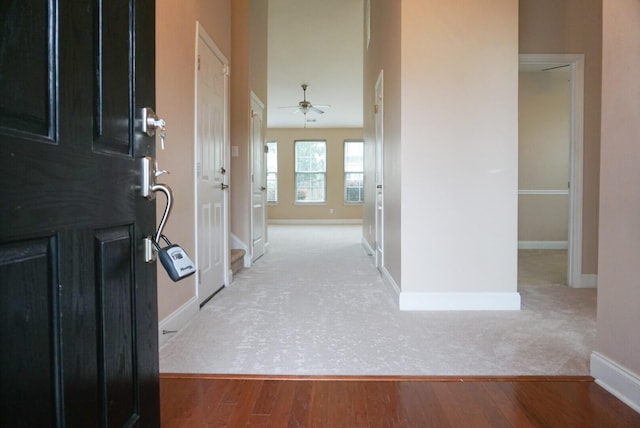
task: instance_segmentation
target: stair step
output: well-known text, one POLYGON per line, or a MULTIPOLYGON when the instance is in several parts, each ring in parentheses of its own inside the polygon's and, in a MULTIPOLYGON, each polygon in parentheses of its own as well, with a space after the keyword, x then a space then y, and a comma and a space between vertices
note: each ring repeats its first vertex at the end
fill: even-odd
POLYGON ((231 269, 234 275, 235 274, 244 268, 244 258, 246 251, 242 249, 231 249, 230 253, 231 263, 231 269))

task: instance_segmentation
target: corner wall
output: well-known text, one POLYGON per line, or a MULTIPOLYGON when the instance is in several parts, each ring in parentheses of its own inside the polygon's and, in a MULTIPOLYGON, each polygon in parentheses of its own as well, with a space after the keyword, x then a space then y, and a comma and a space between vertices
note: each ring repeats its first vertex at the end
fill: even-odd
POLYGON ((401 59, 402 135, 401 161, 402 199, 402 275, 400 307, 407 310, 512 310, 521 308, 517 288, 518 78, 518 0, 497 0, 488 2, 473 0, 402 1, 401 59))
POLYGON ((591 373, 601 385, 640 412, 640 311, 638 307, 640 300, 640 263, 640 192, 637 187, 640 182, 640 170, 637 163, 640 158, 640 103, 640 24, 640 3, 636 0, 603 0, 602 141, 601 146, 599 263, 598 268, 599 275, 596 348, 591 361, 591 373))
POLYGON ((366 24, 364 38, 364 102, 365 182, 365 202, 363 206, 363 237, 371 248, 375 248, 375 203, 376 199, 375 140, 375 87, 380 71, 384 72, 384 101, 383 122, 384 156, 383 184, 384 194, 384 268, 398 286, 401 282, 401 160, 401 130, 400 126, 401 114, 400 72, 401 68, 401 2, 385 0, 370 0, 370 41, 367 47, 366 24))

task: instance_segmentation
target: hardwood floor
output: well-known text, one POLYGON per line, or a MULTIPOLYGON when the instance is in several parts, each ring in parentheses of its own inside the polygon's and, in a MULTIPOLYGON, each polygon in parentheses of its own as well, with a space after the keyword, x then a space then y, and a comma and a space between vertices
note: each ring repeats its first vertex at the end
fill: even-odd
POLYGON ((161 415, 163 428, 192 427, 483 427, 640 427, 640 415, 603 389, 590 378, 529 377, 501 378, 346 378, 161 375, 161 415))

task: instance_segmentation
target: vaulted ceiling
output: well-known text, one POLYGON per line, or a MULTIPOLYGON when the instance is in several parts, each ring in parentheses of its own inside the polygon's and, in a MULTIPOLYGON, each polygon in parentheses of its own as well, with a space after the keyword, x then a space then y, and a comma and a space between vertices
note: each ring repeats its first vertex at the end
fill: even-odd
POLYGON ((363 0, 269 0, 268 73, 268 128, 295 128, 310 127, 334 128, 351 127, 363 127, 363 0), (329 105, 324 114, 310 112, 306 115, 294 112, 295 108, 278 108, 284 106, 295 106, 304 99, 301 85, 308 83, 306 97, 311 103, 329 105))

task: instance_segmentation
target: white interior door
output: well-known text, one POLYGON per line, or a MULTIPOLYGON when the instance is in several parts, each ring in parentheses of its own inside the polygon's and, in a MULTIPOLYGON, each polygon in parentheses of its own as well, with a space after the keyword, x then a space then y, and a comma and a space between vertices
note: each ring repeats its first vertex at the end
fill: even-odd
POLYGON ((196 78, 197 82, 196 111, 196 211, 197 221, 198 299, 200 306, 225 285, 228 256, 226 209, 227 197, 225 187, 226 168, 227 108, 227 69, 226 60, 199 26, 199 34, 197 51, 198 59, 196 78))
POLYGON ((383 82, 383 73, 381 71, 375 86, 375 97, 376 101, 375 108, 375 136, 376 158, 376 199, 375 220, 376 242, 375 248, 376 258, 376 265, 379 270, 383 270, 384 264, 383 250, 384 238, 384 229, 383 225, 384 219, 384 199, 383 176, 383 82))
POLYGON ((263 113, 264 105, 252 92, 251 128, 251 135, 252 159, 251 163, 252 193, 252 250, 251 259, 253 261, 264 255, 266 235, 266 159, 265 146, 263 134, 263 113))

